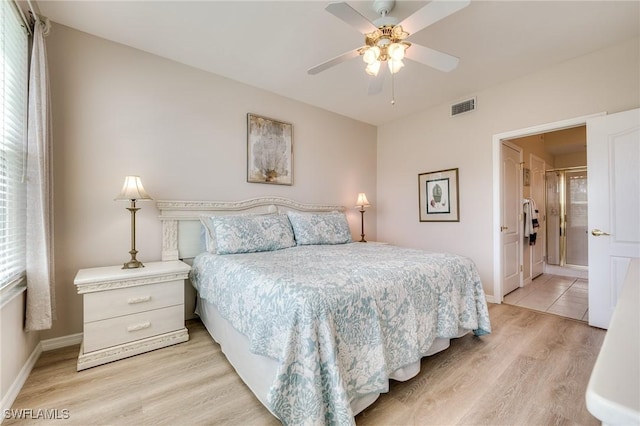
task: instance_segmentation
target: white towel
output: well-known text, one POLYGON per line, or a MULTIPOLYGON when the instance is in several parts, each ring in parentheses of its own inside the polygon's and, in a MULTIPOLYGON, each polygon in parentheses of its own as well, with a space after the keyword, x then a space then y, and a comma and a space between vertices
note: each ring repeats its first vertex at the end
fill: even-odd
POLYGON ((537 227, 538 213, 538 211, 536 203, 534 199, 529 199, 531 211, 531 217, 532 221, 536 221, 534 224, 535 227, 537 227))
POLYGON ((530 235, 535 233, 534 224, 533 220, 535 212, 534 208, 534 204, 533 200, 527 199, 523 200, 524 224, 524 237, 528 239, 530 235))

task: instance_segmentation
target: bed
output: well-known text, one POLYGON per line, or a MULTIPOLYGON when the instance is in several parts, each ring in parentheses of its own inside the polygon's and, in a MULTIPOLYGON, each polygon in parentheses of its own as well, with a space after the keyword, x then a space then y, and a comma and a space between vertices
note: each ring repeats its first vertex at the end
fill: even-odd
POLYGON ((472 332, 479 336, 491 332, 486 302, 476 267, 470 259, 449 253, 432 253, 378 243, 352 243, 343 207, 300 203, 280 197, 262 197, 239 202, 159 201, 163 231, 163 260, 192 259, 191 281, 197 292, 196 312, 239 375, 260 401, 284 424, 353 424, 355 415, 373 403, 381 393, 388 392, 389 379, 408 380, 420 371, 420 358, 447 349, 450 339, 472 332))

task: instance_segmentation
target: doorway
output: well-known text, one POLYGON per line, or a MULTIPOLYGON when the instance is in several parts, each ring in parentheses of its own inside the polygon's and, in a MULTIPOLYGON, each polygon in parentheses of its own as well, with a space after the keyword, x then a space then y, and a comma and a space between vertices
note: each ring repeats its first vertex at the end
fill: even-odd
MULTIPOLYGON (((587 184, 586 125, 579 126, 511 139, 511 143, 523 149, 523 202, 525 206, 531 205, 537 221, 529 239, 526 234, 523 248, 523 285, 527 285, 534 279, 544 273, 551 273, 556 275, 583 278, 587 278, 588 255, 587 216, 587 184)), ((525 211, 524 219, 526 225, 528 217, 525 211)))
MULTIPOLYGON (((494 231, 493 237, 494 243, 494 294, 493 301, 500 304, 504 299, 504 290, 503 283, 505 278, 503 273, 504 269, 503 265, 504 257, 502 242, 502 218, 501 205, 503 187, 503 183, 501 173, 502 166, 501 153, 501 148, 504 141, 513 141, 520 138, 535 136, 539 138, 543 135, 576 128, 585 127, 588 120, 605 114, 593 114, 595 115, 584 116, 517 130, 494 135, 493 138, 494 180, 494 219, 493 217, 494 231)), ((557 165, 553 160, 547 163, 553 167, 557 165)), ((556 146, 555 150, 562 150, 556 146)), ((535 155, 543 157, 539 153, 535 155)), ((586 150, 583 155, 586 157, 586 150)))
MULTIPOLYGON (((514 145, 520 147, 523 153, 522 170, 522 202, 524 206, 523 224, 524 228, 520 284, 519 288, 509 293, 509 285, 503 288, 504 302, 510 304, 584 321, 588 319, 588 240, 587 235, 586 126, 577 126, 571 128, 551 131, 509 140, 514 145)), ((503 190, 510 186, 503 180, 503 190)))
POLYGON ((589 197, 588 226, 590 230, 588 241, 589 253, 589 266, 588 279, 589 325, 607 328, 620 290, 629 267, 634 259, 640 259, 640 229, 637 219, 640 209, 640 200, 638 188, 640 164, 638 154, 640 150, 640 108, 608 115, 602 113, 565 120, 499 134, 493 136, 493 197, 494 289, 493 302, 500 304, 503 300, 502 251, 500 225, 501 218, 500 203, 503 183, 500 174, 500 149, 502 141, 520 137, 576 127, 588 124, 589 181, 588 190, 589 197))

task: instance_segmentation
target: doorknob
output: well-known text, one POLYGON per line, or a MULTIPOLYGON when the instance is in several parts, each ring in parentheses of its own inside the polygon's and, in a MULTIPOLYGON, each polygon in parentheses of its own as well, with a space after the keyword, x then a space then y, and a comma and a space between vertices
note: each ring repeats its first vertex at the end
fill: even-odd
POLYGON ((509 228, 505 226, 501 226, 500 229, 501 232, 508 229, 509 228))
POLYGON ((610 236, 610 234, 602 231, 598 229, 593 229, 591 232, 593 236, 610 236))

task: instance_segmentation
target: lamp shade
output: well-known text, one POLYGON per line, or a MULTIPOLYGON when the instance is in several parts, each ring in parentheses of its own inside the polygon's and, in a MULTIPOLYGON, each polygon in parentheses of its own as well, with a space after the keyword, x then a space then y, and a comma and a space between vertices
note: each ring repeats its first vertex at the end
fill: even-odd
POLYGON ((380 52, 380 48, 377 46, 372 46, 374 47, 370 47, 364 52, 363 57, 363 61, 368 64, 371 64, 379 60, 380 52))
POLYGON ((381 62, 377 60, 373 62, 369 64, 368 64, 365 70, 367 74, 373 76, 377 76, 380 68, 381 62))
POLYGON ((388 54, 391 59, 400 61, 400 60, 404 59, 405 53, 406 45, 405 45, 401 43, 394 43, 390 44, 387 50, 388 54))
POLYGON ((390 59, 388 62, 388 66, 391 73, 394 74, 398 72, 404 65, 402 61, 403 60, 390 59))
POLYGON ((357 207, 366 207, 370 206, 365 193, 359 193, 358 196, 356 204, 357 207))
POLYGON ((121 191, 118 195, 115 200, 150 200, 152 199, 146 191, 145 191, 139 176, 126 176, 123 187, 121 191))

